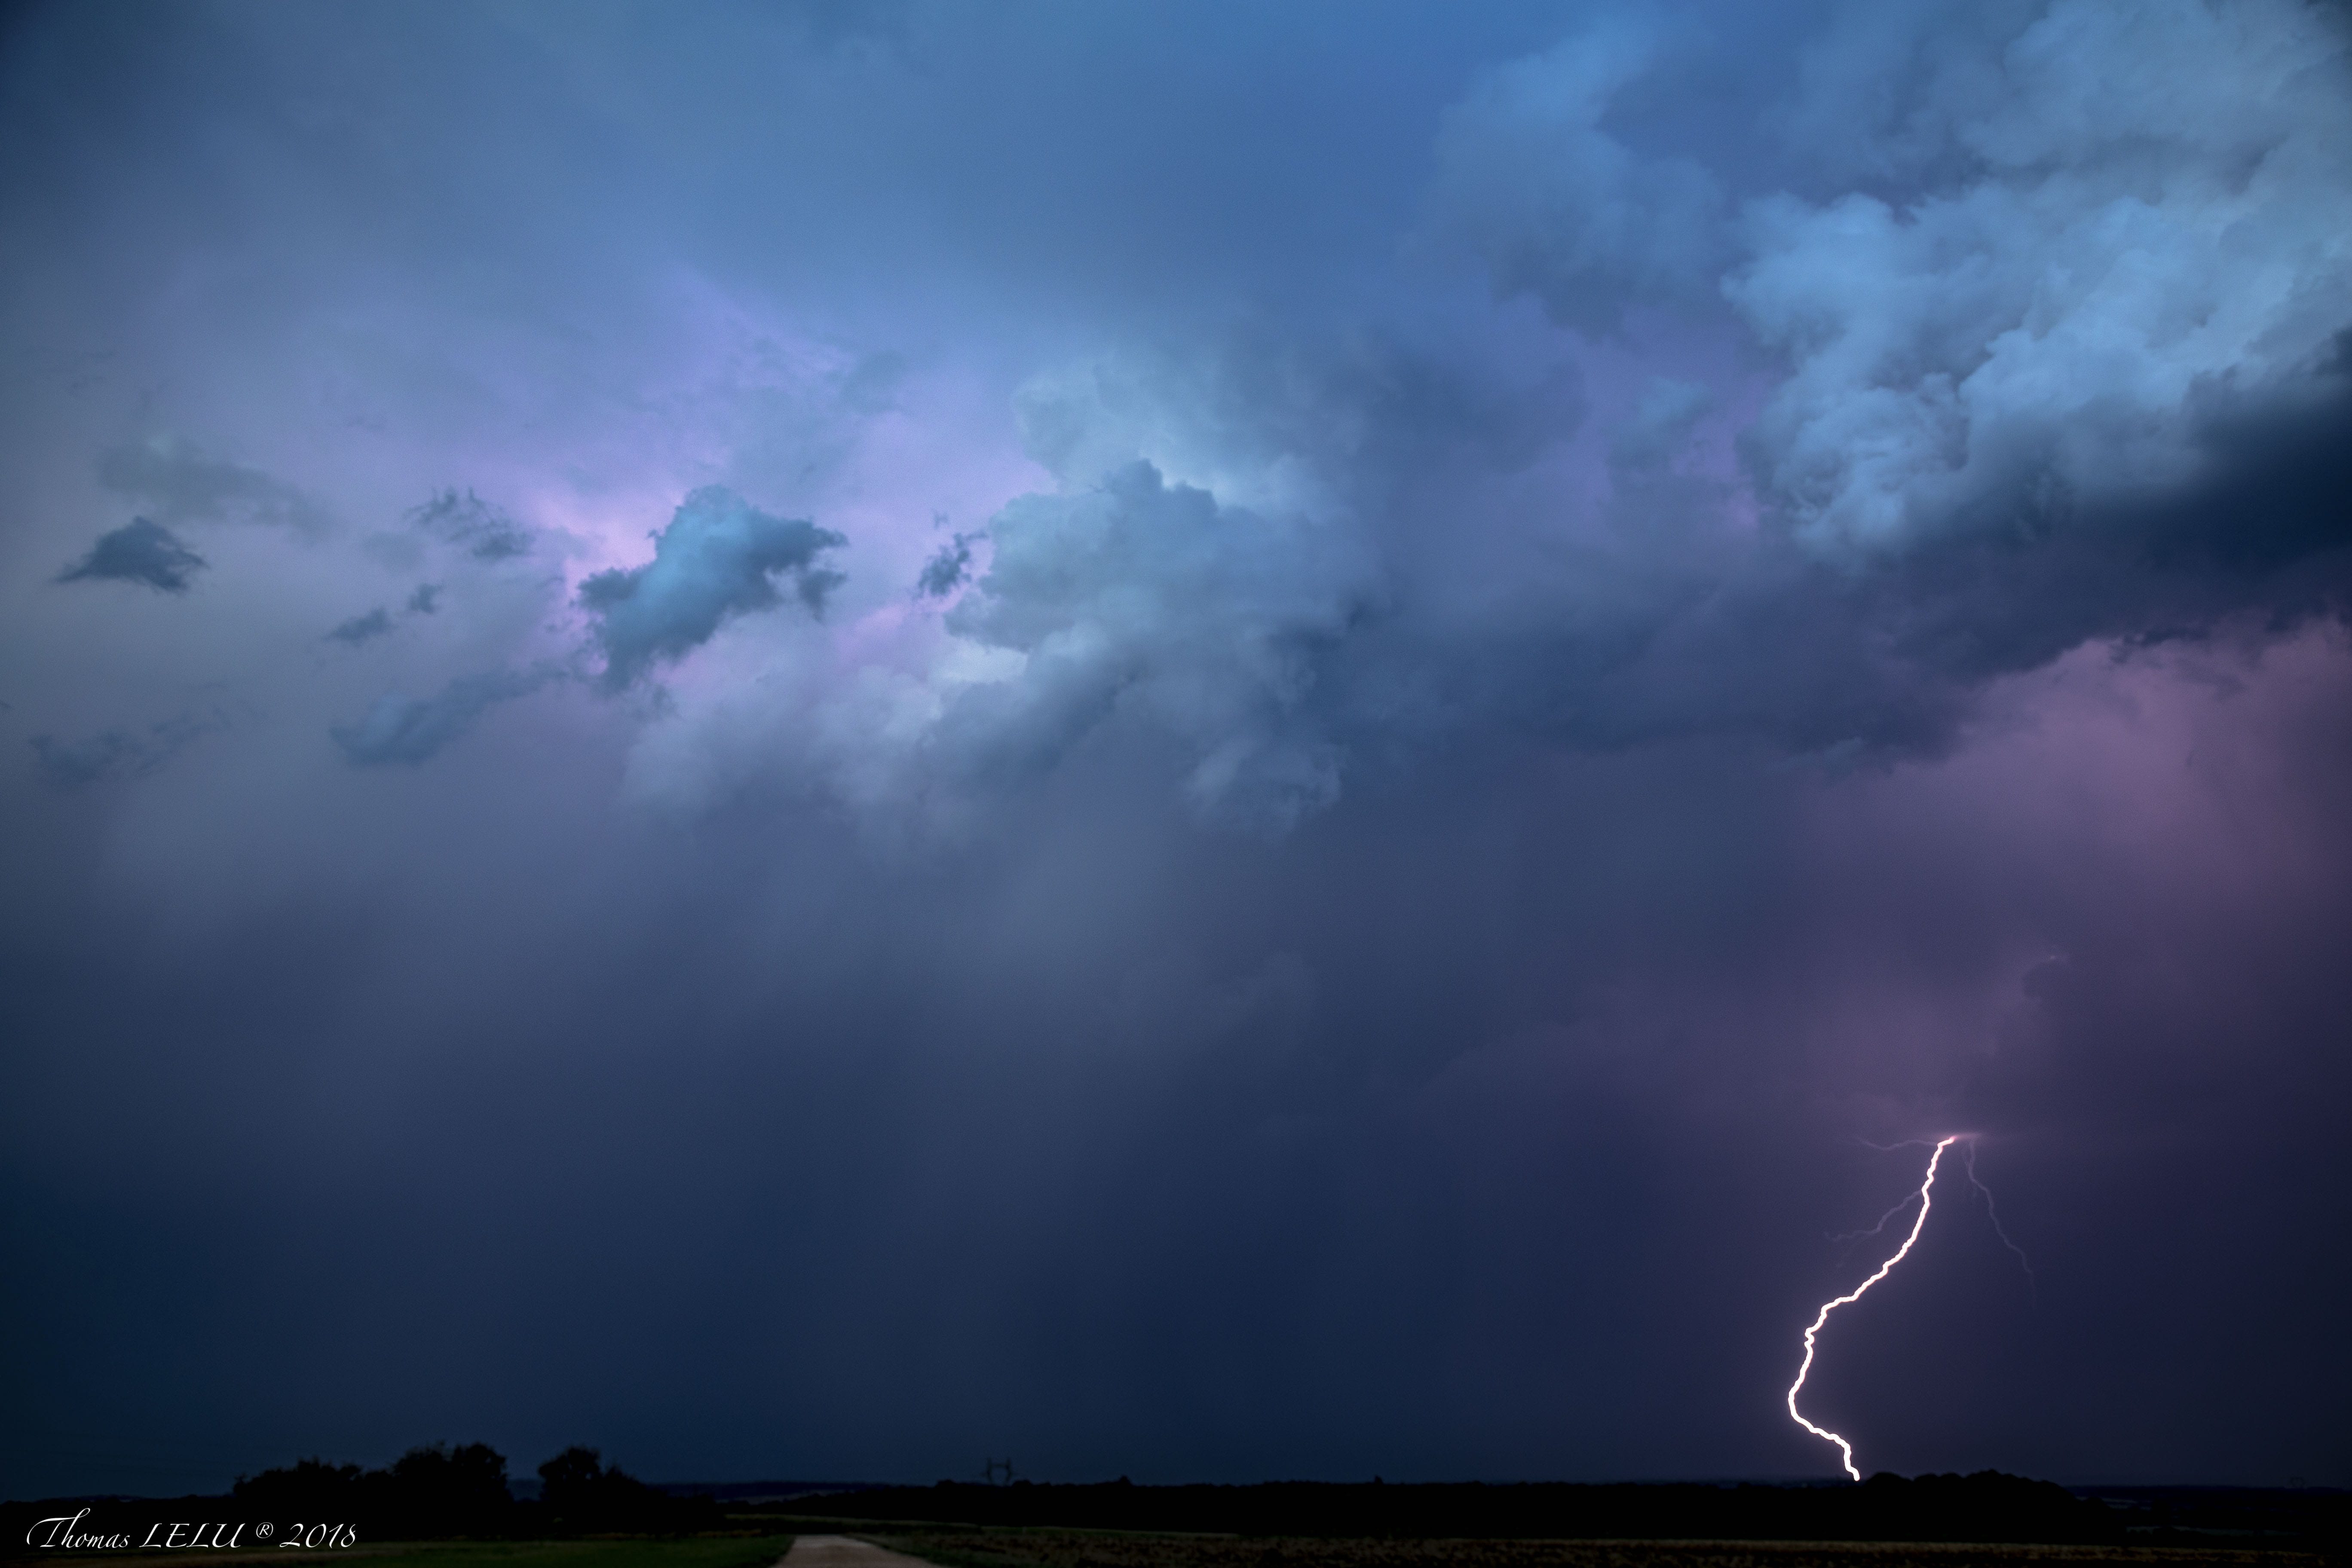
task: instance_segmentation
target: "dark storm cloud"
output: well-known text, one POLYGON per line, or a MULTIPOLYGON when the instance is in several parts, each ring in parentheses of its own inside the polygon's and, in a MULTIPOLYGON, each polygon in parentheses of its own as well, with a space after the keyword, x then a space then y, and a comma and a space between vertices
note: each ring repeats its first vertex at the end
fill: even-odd
POLYGON ((2281 629, 2352 610, 2352 525, 2336 501, 2352 438, 2352 391, 2332 365, 2302 377, 2296 411, 2259 417, 2227 404, 2183 429, 2193 476, 2159 493, 2075 492, 2040 472, 1892 554, 1827 554, 1790 533, 1727 524, 1729 478, 1693 466, 1693 426, 1714 403, 1703 387, 1655 379, 1609 437, 1609 505, 1591 523, 1548 527, 1516 490, 1548 446, 1476 411, 1507 399, 1502 386, 1434 380, 1403 396, 1394 360, 1289 346, 1275 376, 1246 342, 1202 354, 1178 384, 1149 369, 1047 401, 1033 414, 1033 448, 1066 467, 1072 490, 1022 499, 992 520, 992 562, 948 620, 952 630, 1027 658, 1013 679, 951 693, 928 767, 961 759, 971 778, 1033 777, 1097 729, 1156 731, 1181 746, 1180 789, 1209 816, 1280 827, 1336 800, 1349 771, 1500 732, 1601 749, 1704 735, 1743 737, 1797 753, 1939 754, 1971 721, 1984 683, 2042 665, 2090 638, 2146 638, 2270 619, 2281 629), (1226 462, 1311 476, 1327 515, 1228 507, 1135 458, 1127 425, 1139 403, 1148 430, 1245 430, 1265 448, 1226 462))
POLYGON ((57 582, 113 580, 141 583, 166 593, 185 593, 193 574, 207 563, 167 529, 145 518, 135 518, 131 523, 100 536, 85 558, 58 575, 57 582))
POLYGON ((595 637, 607 660, 603 680, 607 689, 619 690, 643 677, 656 660, 674 660, 709 639, 727 618, 772 608, 782 602, 773 579, 788 574, 794 580, 796 595, 812 613, 822 613, 825 598, 845 578, 818 562, 820 555, 846 542, 841 535, 803 520, 782 520, 760 511, 720 486, 698 489, 678 507, 669 525, 656 534, 655 558, 644 566, 599 572, 581 582, 579 602, 596 617, 595 637))
POLYGON ((1636 651, 1594 650, 1572 638, 1549 639, 1554 665, 1583 668, 1582 689, 1557 682, 1523 697, 1563 733, 1612 744, 1688 732, 1740 732, 1803 752, 1853 740, 1869 751, 1941 752, 1975 714, 1975 696, 1987 682, 2042 666, 2090 638, 2149 639, 2218 634, 2236 623, 2291 631, 2310 619, 2352 616, 2352 521, 2337 500, 2352 475, 2344 455, 2352 437, 2352 388, 2321 394, 2302 416, 2199 430, 2200 479, 2163 500, 2060 502, 2062 516, 2027 515, 2011 529, 1955 531, 1860 574, 1785 550, 1759 549, 1741 570, 1658 605, 1636 651))
MULTIPOLYGON (((1055 644, 988 637, 1034 653, 1083 646, 1108 683, 1182 669, 1182 707, 1091 699, 1068 710, 1132 718, 1157 706, 1161 725, 1212 755, 1282 755, 1307 799, 1334 799, 1347 762, 1430 720, 1444 731, 1507 727, 1601 746, 1697 731, 1748 734, 1802 751, 1840 743, 1935 749, 1948 742, 1981 681, 2042 663, 2091 637, 2145 636, 2293 605, 2336 615, 2347 605, 2342 510, 2315 507, 2347 426, 2337 339, 2352 318, 2352 273, 2328 239, 2352 219, 2352 117, 2340 21, 2282 5, 2248 30, 2177 5, 2147 27, 2100 6, 2061 4, 1981 27, 1847 15, 1812 48, 1811 94, 1860 93, 1855 60, 1909 51, 1936 68, 1876 82, 1868 124, 1885 142, 1877 188, 1814 198, 1769 187, 1743 196, 1687 157, 1640 153, 1612 126, 1612 106, 1703 47, 1696 34, 1605 18, 1547 52, 1489 73, 1448 119, 1438 147, 1436 223, 1476 249, 1502 294, 1534 293, 1557 321, 1607 332, 1642 308, 1689 316, 1691 331, 1743 331, 1790 367, 1738 447, 1764 527, 1738 520, 1734 473, 1696 460, 1691 431, 1714 395, 1660 380, 1611 435, 1608 503, 1586 523, 1519 478, 1571 431, 1556 416, 1514 444, 1511 424, 1541 405, 1488 363, 1402 396, 1391 365, 1297 336, 1269 356, 1248 344, 1189 354, 1193 365, 1042 395, 1029 412, 1030 450, 1071 484, 1155 449, 1184 450, 1224 489, 1281 465, 1322 549, 1296 552, 1285 524, 1217 531, 1175 522, 1138 531, 1167 544, 1110 559, 1076 534, 1047 548, 1056 592, 1102 574, 1106 626, 1149 605, 1150 652, 1124 648, 1118 630, 1055 644), (1287 659, 1273 709, 1252 695, 1266 679, 1234 647, 1228 605, 1274 601, 1361 602, 1287 659), (2184 528, 2249 564, 2212 572, 2184 528), (2084 80, 2091 61, 2126 58, 2135 71, 2084 80), (1471 578, 1487 613, 1466 618, 1454 607, 1471 578), (2252 468, 2237 456, 2256 430, 2267 446, 2252 468), (1219 588, 1189 592, 1210 559, 1219 588)), ((1035 658, 1015 683, 1034 702, 976 690, 959 700, 1028 725, 1075 699, 1067 657, 1035 658)), ((1850 164, 1853 121, 1805 107, 1782 116, 1793 175, 1850 164)), ((951 625, 1018 622, 1038 584, 992 572, 951 625)), ((1024 500, 992 525, 1022 531, 1024 500)))
POLYGON ((412 699, 394 692, 380 697, 358 723, 332 727, 331 736, 351 764, 362 767, 393 764, 420 765, 470 731, 485 712, 495 705, 527 695, 560 677, 553 671, 495 670, 456 679, 429 699, 412 699))

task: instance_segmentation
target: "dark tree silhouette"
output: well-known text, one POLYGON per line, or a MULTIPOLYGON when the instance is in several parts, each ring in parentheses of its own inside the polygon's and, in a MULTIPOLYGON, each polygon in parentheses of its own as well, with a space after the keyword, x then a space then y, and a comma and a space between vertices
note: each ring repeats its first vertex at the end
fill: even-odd
POLYGON ((542 1485, 541 1500, 550 1512, 561 1518, 585 1517, 599 1510, 604 1495, 607 1473, 598 1449, 574 1445, 537 1468, 542 1485))
POLYGON ((722 1527, 725 1520, 717 1503, 709 1498, 674 1498, 604 1462, 598 1449, 575 1445, 537 1468, 543 1491, 538 1503, 516 1502, 510 1490, 505 1458, 487 1444, 434 1444, 412 1448, 385 1469, 365 1470, 356 1464, 335 1466, 312 1458, 236 1480, 233 1496, 257 1516, 278 1521, 354 1525, 363 1539, 425 1539, 587 1533, 679 1533, 722 1527))
POLYGON ((676 1499, 627 1475, 617 1466, 605 1466, 596 1449, 574 1446, 538 1468, 542 1482, 541 1503, 555 1529, 567 1531, 681 1532, 692 1529, 715 1527, 719 1521, 718 1507, 708 1499, 676 1499))
POLYGON ((314 1458, 236 1479, 232 1496, 259 1515, 279 1521, 353 1525, 364 1537, 403 1539, 504 1534, 517 1522, 503 1456, 480 1443, 457 1447, 438 1443, 411 1449, 387 1469, 363 1470, 355 1464, 333 1466, 314 1458))
POLYGON ((456 1447, 439 1443, 409 1450, 390 1468, 394 1507, 418 1532, 436 1536, 497 1533, 506 1522, 512 1505, 504 1457, 485 1444, 477 1443, 456 1447))

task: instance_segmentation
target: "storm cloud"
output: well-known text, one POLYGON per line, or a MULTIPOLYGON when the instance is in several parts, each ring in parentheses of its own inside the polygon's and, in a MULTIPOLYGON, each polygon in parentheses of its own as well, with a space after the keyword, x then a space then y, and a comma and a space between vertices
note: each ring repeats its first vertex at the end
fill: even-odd
POLYGON ((773 578, 789 574, 798 597, 811 612, 822 612, 826 595, 843 581, 841 574, 816 564, 820 553, 845 542, 841 536, 803 520, 779 520, 759 511, 722 487, 710 486, 690 494, 656 539, 655 560, 640 567, 612 569, 588 576, 579 586, 580 603, 596 617, 596 640, 605 655, 604 685, 615 690, 638 679, 657 660, 674 660, 709 639, 726 618, 772 607, 781 602, 773 578))
POLYGON ((0 790, 0 1225, 13 1258, 0 1331, 25 1493, 208 1489, 303 1454, 375 1464, 434 1437, 491 1441, 524 1468, 578 1441, 652 1479, 962 1477, 993 1455, 1048 1479, 1829 1477, 1836 1458, 1780 1407, 1811 1310, 1867 1269, 1852 1241, 1918 1180, 1917 1137, 1966 1131, 2034 1286, 1970 1198, 1832 1336, 1809 1389, 1866 1467, 2098 1479, 2347 1483, 2344 1232, 2352 814, 2352 40, 2342 9, 2286 0, 1601 5, 750 9, 34 6, 0 47, 4 629, 0 790))
POLYGON ((58 576, 58 583, 110 580, 140 583, 170 594, 186 593, 193 574, 207 563, 168 530, 144 518, 135 518, 131 522, 101 536, 83 559, 58 576))

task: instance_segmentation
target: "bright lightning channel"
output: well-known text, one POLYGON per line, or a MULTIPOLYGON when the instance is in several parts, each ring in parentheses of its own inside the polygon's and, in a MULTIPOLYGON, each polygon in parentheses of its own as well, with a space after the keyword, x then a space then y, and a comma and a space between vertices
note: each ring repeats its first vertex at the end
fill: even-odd
POLYGON ((1907 1255, 1920 1236, 1931 1205, 1931 1194, 1942 1153, 1961 1136, 1957 1134, 1944 1137, 1935 1143, 1922 1186, 1918 1191, 1919 1209, 1907 1237, 1897 1249, 1874 1272, 1852 1291, 1824 1303, 1803 1335, 1804 1354, 1801 1365, 1787 1394, 1787 1406, 1792 1420, 1815 1436, 1836 1445, 1841 1451, 1843 1467, 1851 1479, 1859 1482, 1863 1478, 1853 1462, 1852 1445, 1845 1437, 1809 1421, 1798 1409, 1797 1399, 1814 1361, 1817 1336, 1834 1309, 1852 1304, 1883 1279, 1907 1255))

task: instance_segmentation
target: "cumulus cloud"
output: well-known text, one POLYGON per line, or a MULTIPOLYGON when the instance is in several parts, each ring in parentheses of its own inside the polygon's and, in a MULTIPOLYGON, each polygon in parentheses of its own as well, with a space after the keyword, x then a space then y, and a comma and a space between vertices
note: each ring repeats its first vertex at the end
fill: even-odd
POLYGON ((1616 97, 1656 65, 1663 49, 1654 32, 1629 17, 1607 17, 1547 52, 1490 72, 1449 116, 1438 140, 1436 204, 1441 219, 1485 258, 1500 292, 1534 292, 1559 321, 1587 329, 1612 328, 1627 305, 1685 300, 1706 290, 1727 251, 1726 195, 1721 181, 1688 156, 1644 155, 1603 125, 1616 97))
POLYGON ((887 609, 839 638, 803 637, 743 650, 761 676, 699 682, 681 691, 640 752, 637 784, 655 794, 705 802, 759 773, 810 783, 875 816, 874 826, 893 833, 911 816, 938 826, 968 821, 1097 744, 1176 769, 1176 792, 1203 816, 1247 830, 1278 832, 1339 797, 1348 757, 1349 644, 1382 604, 1376 555, 1347 523, 1289 507, 1242 505, 1133 458, 1064 488, 1018 497, 989 519, 986 566, 971 578, 973 535, 961 536, 934 558, 933 584, 965 578, 945 616, 907 616, 887 609))
POLYGON ((331 727, 330 735, 349 762, 357 767, 423 763, 468 731, 490 707, 526 695, 561 676, 544 668, 528 671, 495 670, 455 679, 432 697, 415 700, 395 692, 380 697, 357 724, 331 727))
POLYGON ((167 529, 142 516, 124 526, 102 535, 82 560, 61 574, 57 582, 112 580, 141 583, 163 592, 181 595, 189 588, 191 575, 207 563, 167 529))
POLYGON ((645 675, 657 660, 674 660, 709 639, 725 620, 781 604, 775 578, 792 576, 796 595, 813 613, 821 612, 827 595, 845 577, 819 563, 819 556, 847 542, 843 536, 804 520, 782 520, 760 511, 723 487, 710 486, 692 491, 656 539, 656 558, 643 566, 596 573, 580 584, 579 601, 596 619, 594 636, 607 660, 602 681, 607 690, 623 689, 645 675))
POLYGON ((1578 493, 1573 419, 1513 428, 1539 402, 1494 374, 1454 383, 1393 353, 1292 345, 1269 366, 1253 347, 1196 353, 1183 374, 1065 377, 1025 400, 1038 453, 1066 475, 1065 489, 1021 498, 990 521, 994 561, 945 624, 961 639, 1021 656, 1017 672, 939 691, 927 757, 1005 776, 1045 769, 1098 728, 1139 724, 1179 742, 1181 787, 1210 816, 1281 826, 1334 800, 1352 758, 1435 749, 1471 734, 1604 749, 1697 736, 1738 736, 1785 752, 1860 762, 1940 752, 1961 731, 1986 681, 2047 662, 2090 638, 2168 635, 2252 618, 2283 626, 2345 605, 2342 431, 2352 393, 2338 371, 2312 375, 2303 416, 2199 427, 2189 480, 2085 499, 2068 530, 1948 528, 1862 563, 1774 513, 1756 522, 1748 472, 1707 457, 1702 431, 1722 426, 1725 395, 1697 379, 1645 376, 1606 414, 1599 489, 1578 493), (1160 465, 1114 456, 1144 444, 1214 485, 1171 481, 1160 465))
POLYGON ((1589 343, 1647 308, 1638 345, 1621 338, 1580 360, 1711 342, 1758 370, 1616 375, 1594 451, 1565 457, 1567 428, 1506 454, 1432 442, 1433 413, 1363 398, 1346 374, 1259 384, 1240 407, 1176 417, 1226 459, 1274 436, 1303 493, 1325 493, 1392 588, 1387 615, 1325 662, 1325 683, 1356 697, 1323 732, 1361 748, 1412 714, 1608 747, 1677 735, 1738 733, 1809 754, 1932 751, 1949 742, 1985 680, 2051 660, 2081 643, 2345 612, 2350 523, 2333 503, 2351 424, 2352 87, 2341 16, 2284 0, 2214 10, 2181 0, 2124 8, 2060 1, 1937 13, 1853 7, 1803 54, 1771 148, 1692 107, 1672 79, 1708 47, 1696 34, 1604 17, 1546 52, 1486 73, 1444 122, 1433 198, 1440 223, 1480 256, 1499 293, 1529 295, 1589 343), (1305 384, 1320 417, 1302 420, 1290 400, 1305 384))
POLYGON ((2044 530, 2069 522, 2084 502, 2155 491, 2189 478, 2200 432, 2217 408, 2302 393, 2352 321, 2352 107, 2343 21, 2322 8, 2277 0, 2216 8, 2184 0, 2122 6, 2059 3, 2010 37, 1937 43, 1936 69, 1918 88, 1879 162, 1912 187, 1890 197, 1856 190, 1819 201, 1781 195, 1752 203, 1744 220, 1752 258, 1727 279, 1727 293, 1765 343, 1789 354, 1792 373, 1765 410, 1757 433, 1772 489, 1802 538, 1821 548, 1897 546, 1945 527, 2044 530))
POLYGON ((1761 171, 1745 148, 1701 136, 1696 153, 1643 153, 1616 122, 1613 105, 1681 64, 1656 29, 1605 18, 1551 49, 1490 73, 1449 116, 1440 138, 1435 202, 1443 224, 1483 258, 1499 291, 1534 294, 1556 318, 1588 331, 1613 326, 1628 306, 1730 307, 1757 343, 1789 367, 1750 435, 1764 500, 1807 547, 1831 556, 1904 548, 1944 529, 2049 531, 2116 499, 2156 496, 2193 478, 2206 431, 2231 410, 2305 404, 2352 316, 2352 51, 2340 11, 2284 0, 2217 7, 2185 0, 2123 5, 2061 0, 1940 10, 1853 6, 1806 50, 1795 95, 1772 118, 1787 142, 1781 162, 1761 171))
POLYGON ((1037 759, 1053 757, 1115 712, 1130 711, 1182 739, 1191 753, 1184 789, 1203 808, 1279 827, 1336 797, 1341 755, 1314 718, 1320 662, 1377 596, 1369 567, 1342 530, 1230 506, 1192 485, 1169 484, 1151 463, 1137 458, 1083 492, 1022 497, 991 521, 992 557, 988 572, 949 616, 950 628, 982 644, 1021 653, 1025 662, 1017 681, 972 689, 957 722, 989 724, 1006 746, 1037 759))

